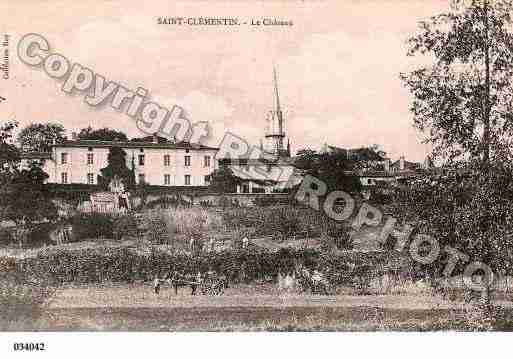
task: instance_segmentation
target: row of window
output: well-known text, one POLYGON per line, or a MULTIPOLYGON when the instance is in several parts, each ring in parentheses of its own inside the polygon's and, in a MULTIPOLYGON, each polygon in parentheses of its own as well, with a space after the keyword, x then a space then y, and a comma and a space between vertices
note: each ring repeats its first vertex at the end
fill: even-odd
MULTIPOLYGON (((66 172, 62 172, 61 175, 61 183, 64 184, 68 184, 68 173, 66 172)), ((164 185, 171 185, 171 175, 169 174, 164 174, 164 185)), ((90 184, 94 184, 94 174, 92 173, 88 173, 87 176, 87 183, 90 184)), ((184 178, 184 184, 187 185, 191 185, 191 175, 185 175, 184 178)), ((145 183, 146 181, 145 176, 146 175, 142 173, 138 175, 139 183, 145 183)), ((210 182, 210 177, 211 176, 208 175, 204 176, 204 184, 209 184, 210 182)))
MULTIPOLYGON (((211 156, 204 156, 203 167, 211 167, 211 156)), ((87 165, 92 165, 94 162, 94 153, 87 153, 87 165)), ((167 154, 163 156, 164 166, 170 166, 171 162, 171 157, 167 154)), ((145 166, 145 155, 143 154, 138 155, 138 160, 139 166, 145 166)), ((61 153, 61 164, 68 164, 68 153, 61 153)), ((184 166, 187 167, 191 166, 191 156, 187 155, 184 158, 184 166)))
MULTIPOLYGON (((169 174, 164 174, 164 185, 171 185, 171 175, 169 174)), ((190 185, 192 184, 191 179, 192 179, 191 175, 186 174, 188 175, 184 175, 184 184, 186 185, 190 185)), ((145 178, 145 174, 141 173, 137 176, 139 176, 139 183, 142 183, 146 182, 145 178)), ((209 184, 210 182, 210 175, 206 175, 205 177, 204 175, 204 184, 209 184)))

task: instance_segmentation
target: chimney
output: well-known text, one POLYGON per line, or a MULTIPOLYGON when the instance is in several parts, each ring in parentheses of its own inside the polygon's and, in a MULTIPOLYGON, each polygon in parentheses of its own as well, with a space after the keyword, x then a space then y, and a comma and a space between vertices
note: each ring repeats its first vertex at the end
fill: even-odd
POLYGON ((157 144, 158 142, 158 137, 156 133, 154 133, 152 139, 152 143, 157 144))
POLYGON ((403 156, 402 155, 399 159, 399 170, 404 170, 405 168, 405 157, 403 156))

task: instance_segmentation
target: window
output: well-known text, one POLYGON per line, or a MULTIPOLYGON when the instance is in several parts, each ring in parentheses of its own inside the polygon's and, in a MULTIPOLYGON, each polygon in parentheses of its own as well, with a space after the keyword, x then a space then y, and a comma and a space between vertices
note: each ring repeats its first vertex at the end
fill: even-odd
POLYGON ((164 166, 170 166, 170 155, 166 154, 168 155, 164 155, 164 166))
POLYGON ((169 174, 165 174, 164 177, 164 185, 170 185, 171 183, 171 176, 169 174))
POLYGON ((190 185, 191 183, 191 176, 189 175, 185 175, 185 185, 190 185))
POLYGON ((61 175, 61 183, 63 184, 67 184, 68 182, 68 176, 67 172, 62 172, 61 175))
POLYGON ((139 166, 144 166, 145 164, 145 156, 146 155, 142 154, 138 156, 138 160, 139 166))
POLYGON ((209 156, 204 156, 204 167, 210 167, 211 161, 211 157, 209 156))
POLYGON ((61 153, 61 164, 67 164, 68 160, 68 153, 61 153))
POLYGON ((138 176, 139 181, 137 182, 140 184, 146 183, 145 176, 145 174, 144 173, 140 173, 138 176))
POLYGON ((205 185, 211 184, 210 183, 210 175, 205 175, 204 177, 204 181, 205 185))
POLYGON ((92 153, 88 153, 87 156, 87 163, 88 165, 92 165, 94 161, 94 154, 92 153))
POLYGON ((185 166, 188 167, 191 165, 191 157, 189 156, 185 156, 184 158, 185 162, 185 166))
POLYGON ((88 173, 87 176, 87 183, 90 184, 94 184, 94 174, 92 173, 88 173))

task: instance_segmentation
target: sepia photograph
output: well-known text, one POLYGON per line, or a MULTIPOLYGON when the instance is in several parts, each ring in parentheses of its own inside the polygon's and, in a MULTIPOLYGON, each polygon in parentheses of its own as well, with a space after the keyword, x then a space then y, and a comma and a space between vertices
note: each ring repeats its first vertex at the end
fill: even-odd
MULTIPOLYGON (((184 332, 195 334, 188 347, 207 350, 216 346, 213 333, 228 341, 248 332, 261 338, 246 344, 264 350, 266 339, 281 338, 297 349, 312 338, 373 343, 387 342, 387 334, 439 339, 466 336, 471 340, 513 332, 513 2, 509 0, 252 0, 112 1, 20 0, 0 3, 0 332, 0 344, 12 358, 20 352, 51 352, 52 346, 42 335, 88 334, 80 344, 102 340, 176 342, 184 332)), ((169 352, 152 345, 152 356, 169 352)))

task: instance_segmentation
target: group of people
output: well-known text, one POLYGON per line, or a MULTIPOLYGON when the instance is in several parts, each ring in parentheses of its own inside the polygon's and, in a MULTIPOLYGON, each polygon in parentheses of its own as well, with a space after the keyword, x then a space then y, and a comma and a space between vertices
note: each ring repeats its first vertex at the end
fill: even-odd
POLYGON ((189 286, 191 289, 191 295, 195 295, 197 292, 197 288, 206 281, 214 282, 219 276, 215 271, 211 270, 203 274, 198 271, 195 275, 191 273, 186 273, 183 271, 174 271, 169 271, 166 276, 161 280, 157 274, 153 282, 154 293, 159 295, 162 284, 167 283, 173 287, 175 291, 175 295, 177 295, 179 287, 185 287, 189 286))
MULTIPOLYGON (((195 252, 197 250, 198 246, 198 239, 191 237, 189 241, 189 249, 191 253, 195 252)), ((214 237, 210 237, 205 248, 206 252, 214 252, 215 246, 215 239, 214 237)), ((244 236, 241 241, 242 247, 244 249, 248 248, 249 242, 250 242, 246 235, 244 236)))
POLYGON ((278 290, 285 292, 297 292, 295 291, 303 292, 308 290, 314 293, 328 294, 333 290, 328 278, 329 274, 329 268, 322 271, 319 268, 311 270, 303 266, 297 266, 293 272, 284 274, 279 273, 277 279, 278 290))

